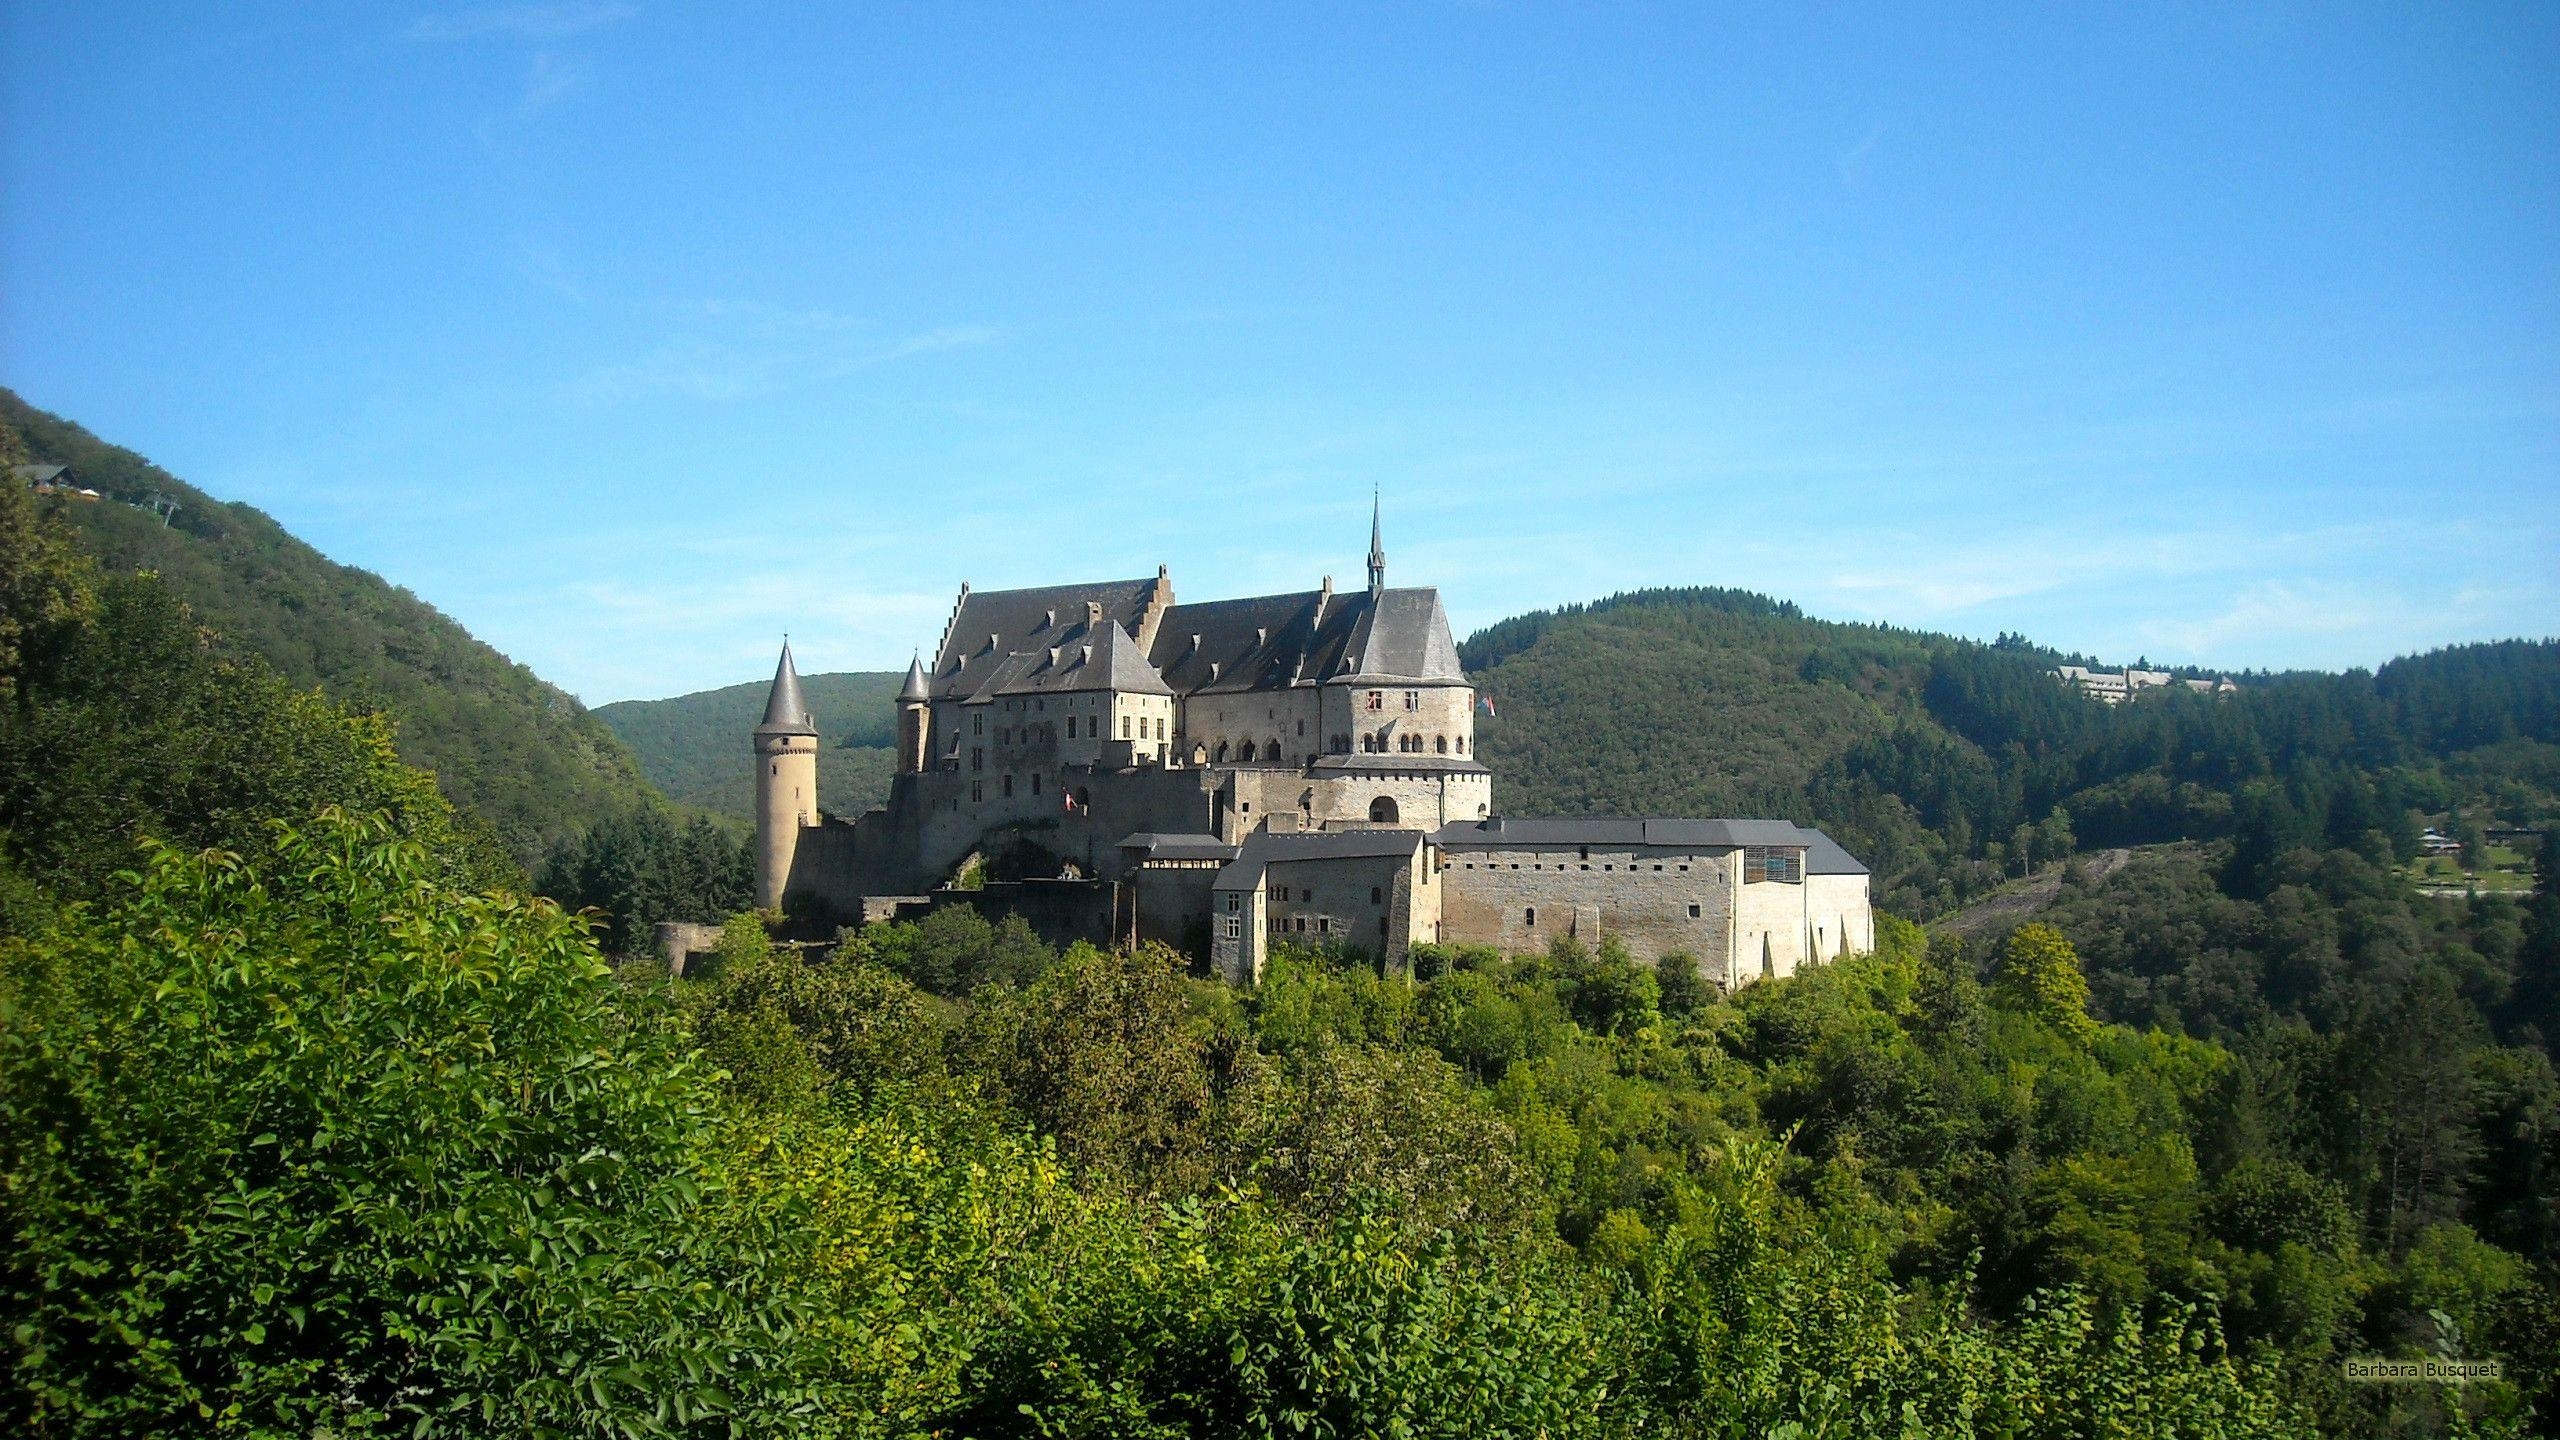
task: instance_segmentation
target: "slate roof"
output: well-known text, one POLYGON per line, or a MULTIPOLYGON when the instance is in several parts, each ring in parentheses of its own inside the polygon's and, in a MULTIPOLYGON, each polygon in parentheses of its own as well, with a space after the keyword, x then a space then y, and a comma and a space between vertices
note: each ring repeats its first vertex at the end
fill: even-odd
POLYGON ((1141 652, 1134 638, 1115 621, 1105 621, 1095 641, 1072 677, 1076 682, 1067 688, 1171 695, 1170 687, 1141 652))
POLYGON ((1179 693, 1236 693, 1357 677, 1464 682, 1446 615, 1435 589, 1385 589, 1374 604, 1368 592, 1302 592, 1179 605, 1166 611, 1150 659, 1169 684, 1179 693))
POLYGON ((762 721, 756 728, 755 734, 816 734, 815 728, 805 700, 787 640, 783 648, 762 721))
POLYGON ((1126 837, 1118 844, 1120 849, 1141 851, 1147 860, 1232 860, 1237 855, 1239 847, 1219 840, 1213 835, 1149 832, 1137 832, 1126 837))
POLYGON ((965 594, 956 609, 928 681, 935 698, 966 699, 993 692, 990 682, 1002 670, 1018 683, 1030 670, 1007 664, 1016 657, 1030 656, 1045 662, 1047 649, 1087 644, 1087 603, 1099 603, 1103 619, 1127 630, 1136 625, 1157 580, 1151 578, 965 594))
POLYGON ((52 482, 65 473, 67 467, 59 464, 23 464, 12 467, 12 477, 31 484, 44 484, 52 482))
POLYGON ((922 667, 920 657, 911 659, 911 667, 897 698, 901 702, 923 701, 930 699, 930 689, 922 667))
POLYGON ((1867 874, 1869 870, 1823 832, 1784 821, 1750 819, 1506 818, 1454 823, 1435 833, 1434 841, 1446 848, 1476 850, 1514 848, 1527 849, 1596 846, 1704 847, 1773 846, 1804 849, 1807 874, 1867 874))
POLYGON ((1248 889, 1259 883, 1266 868, 1273 863, 1354 858, 1411 858, 1426 838, 1422 831, 1383 828, 1358 830, 1278 833, 1260 830, 1248 835, 1235 858, 1218 872, 1212 887, 1219 890, 1248 889))
POLYGON ((1093 683, 1072 687, 1097 690, 1107 676, 1119 690, 1169 694, 1240 693, 1341 680, 1465 682, 1444 608, 1434 588, 1289 593, 1168 606, 1148 652, 1142 654, 1132 639, 1158 580, 1132 580, 963 594, 925 684, 931 698, 971 700, 1004 693, 1062 689, 1056 677, 1076 667, 1068 659, 1092 645, 1093 683), (1100 605, 1102 622, 1087 629, 1087 604, 1100 605))
MULTIPOLYGON (((1354 674, 1361 676, 1457 680, 1463 678, 1455 643, 1436 588, 1383 590, 1374 612, 1364 613, 1354 655, 1354 674)), ((1366 612, 1368 596, 1357 597, 1366 612)))

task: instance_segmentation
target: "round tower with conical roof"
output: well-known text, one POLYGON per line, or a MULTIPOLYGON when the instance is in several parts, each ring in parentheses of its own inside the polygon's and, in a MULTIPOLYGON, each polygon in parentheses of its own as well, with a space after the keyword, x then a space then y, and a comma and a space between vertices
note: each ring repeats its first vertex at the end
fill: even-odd
POLYGON ((901 773, 920 773, 926 768, 929 751, 930 709, 930 690, 918 656, 912 659, 910 669, 898 697, 899 716, 897 764, 901 773))
POLYGON ((753 747, 757 762, 756 791, 757 848, 756 905, 765 910, 779 910, 789 878, 802 828, 818 823, 817 778, 817 736, 786 639, 761 723, 753 731, 753 747))

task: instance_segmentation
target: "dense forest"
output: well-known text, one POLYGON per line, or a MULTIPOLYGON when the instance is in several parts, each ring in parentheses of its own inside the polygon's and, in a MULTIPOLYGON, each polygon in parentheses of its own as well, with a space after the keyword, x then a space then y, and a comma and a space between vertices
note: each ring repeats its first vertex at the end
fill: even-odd
POLYGON ((0 494, 0 1200, 9 1374, 0 1416, 31 1435, 252 1434, 2414 1435, 2550 1433, 2560 1333, 2560 896, 2420 892, 2408 866, 2420 823, 2506 836, 2550 825, 2560 778, 2560 647, 2466 646, 2351 675, 2249 676, 2239 697, 2164 695, 2111 711, 2054 686, 2039 649, 1826 623, 1732 592, 1653 593, 1507 623, 1468 641, 1466 659, 1502 712, 1480 730, 1511 809, 1777 813, 1818 822, 1872 857, 1889 911, 1995 916, 1958 935, 1885 917, 1876 954, 1718 997, 1683 960, 1641 967, 1611 944, 1516 957, 1428 949, 1392 978, 1361 953, 1288 952, 1249 993, 1204 983, 1168 952, 1065 951, 965 909, 845 934, 817 960, 766 941, 736 830, 637 793, 525 852, 526 835, 407 762, 388 701, 322 689, 211 623, 172 579, 99 557, 91 507, 0 494), (2350 1384, 2339 1362, 2365 1354, 2497 1359, 2506 1378, 2468 1386, 2350 1384), (640 962, 651 918, 731 918, 712 963, 677 981, 640 962))
POLYGON ((2056 683, 2047 672, 2068 657, 2008 636, 1990 645, 1921 632, 1807 619, 1791 605, 1741 591, 1647 591, 1505 621, 1467 639, 1461 657, 1497 712, 1479 720, 1478 751, 1499 776, 1501 807, 1512 813, 1767 814, 1823 826, 1877 870, 1880 899, 1907 915, 1938 916, 2027 867, 2081 851, 2184 840, 2237 842, 2253 866, 2296 845, 2359 847, 2374 833, 2404 862, 2414 852, 2420 815, 2539 830, 2560 817, 2560 640, 2463 646, 2394 661, 2375 672, 2247 675, 2237 696, 2153 691, 2131 706, 2101 706, 2056 683))
POLYGON ((133 453, 0 389, 0 465, 39 462, 68 465, 79 484, 101 492, 101 501, 61 507, 82 548, 110 572, 148 571, 234 654, 257 657, 289 684, 320 688, 342 705, 385 717, 402 758, 433 774, 444 794, 492 828, 520 863, 529 865, 600 818, 650 801, 649 787, 620 741, 573 698, 503 656, 420 599, 370 573, 334 563, 249 506, 214 499, 133 453))

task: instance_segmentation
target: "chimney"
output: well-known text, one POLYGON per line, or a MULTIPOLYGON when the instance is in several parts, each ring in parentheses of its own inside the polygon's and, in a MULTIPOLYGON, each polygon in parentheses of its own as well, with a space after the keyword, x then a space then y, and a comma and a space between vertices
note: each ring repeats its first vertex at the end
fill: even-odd
POLYGON ((1086 625, 1088 632, 1098 630, 1102 620, 1103 608, 1099 602, 1088 600, 1085 605, 1086 617, 1086 625))

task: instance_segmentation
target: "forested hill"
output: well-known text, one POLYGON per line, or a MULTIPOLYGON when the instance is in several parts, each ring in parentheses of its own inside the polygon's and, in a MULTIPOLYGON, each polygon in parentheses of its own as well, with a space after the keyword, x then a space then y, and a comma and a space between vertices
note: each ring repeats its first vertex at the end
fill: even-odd
MULTIPOLYGON (((644 774, 673 800, 741 820, 751 820, 754 812, 747 738, 762 714, 771 682, 760 680, 658 700, 614 702, 593 712, 632 750, 644 774)), ((802 676, 803 690, 820 733, 819 800, 828 813, 855 815, 885 800, 894 763, 894 699, 904 672, 849 672, 802 676)))
POLYGON ((622 743, 575 699, 510 660, 422 600, 368 572, 334 563, 253 507, 215 499, 133 453, 0 389, 0 452, 11 463, 62 463, 102 500, 60 505, 83 545, 109 572, 152 571, 227 645, 260 657, 290 683, 319 686, 338 701, 382 711, 393 720, 401 758, 434 773, 442 792, 492 827, 523 865, 600 818, 651 800, 650 787, 622 743), (177 504, 168 520, 144 507, 157 497, 177 504))
POLYGON ((1871 861, 1887 901, 1905 913, 1941 914, 2020 865, 2098 846, 2225 838, 2264 856, 2305 844, 2362 847, 2371 836, 2406 860, 2422 814, 2536 828, 2560 819, 2560 642, 2520 640, 2449 648, 2363 671, 2246 676, 2236 697, 2154 692, 2125 707, 2104 707, 2060 686, 2046 672, 2064 656, 2010 637, 1989 645, 1926 633, 1806 619, 1794 606, 1738 591, 1646 591, 1502 622, 1468 639, 1461 656, 1496 713, 1479 718, 1479 753, 1498 772, 1501 808, 1514 813, 1773 814, 1821 824, 1871 861))

